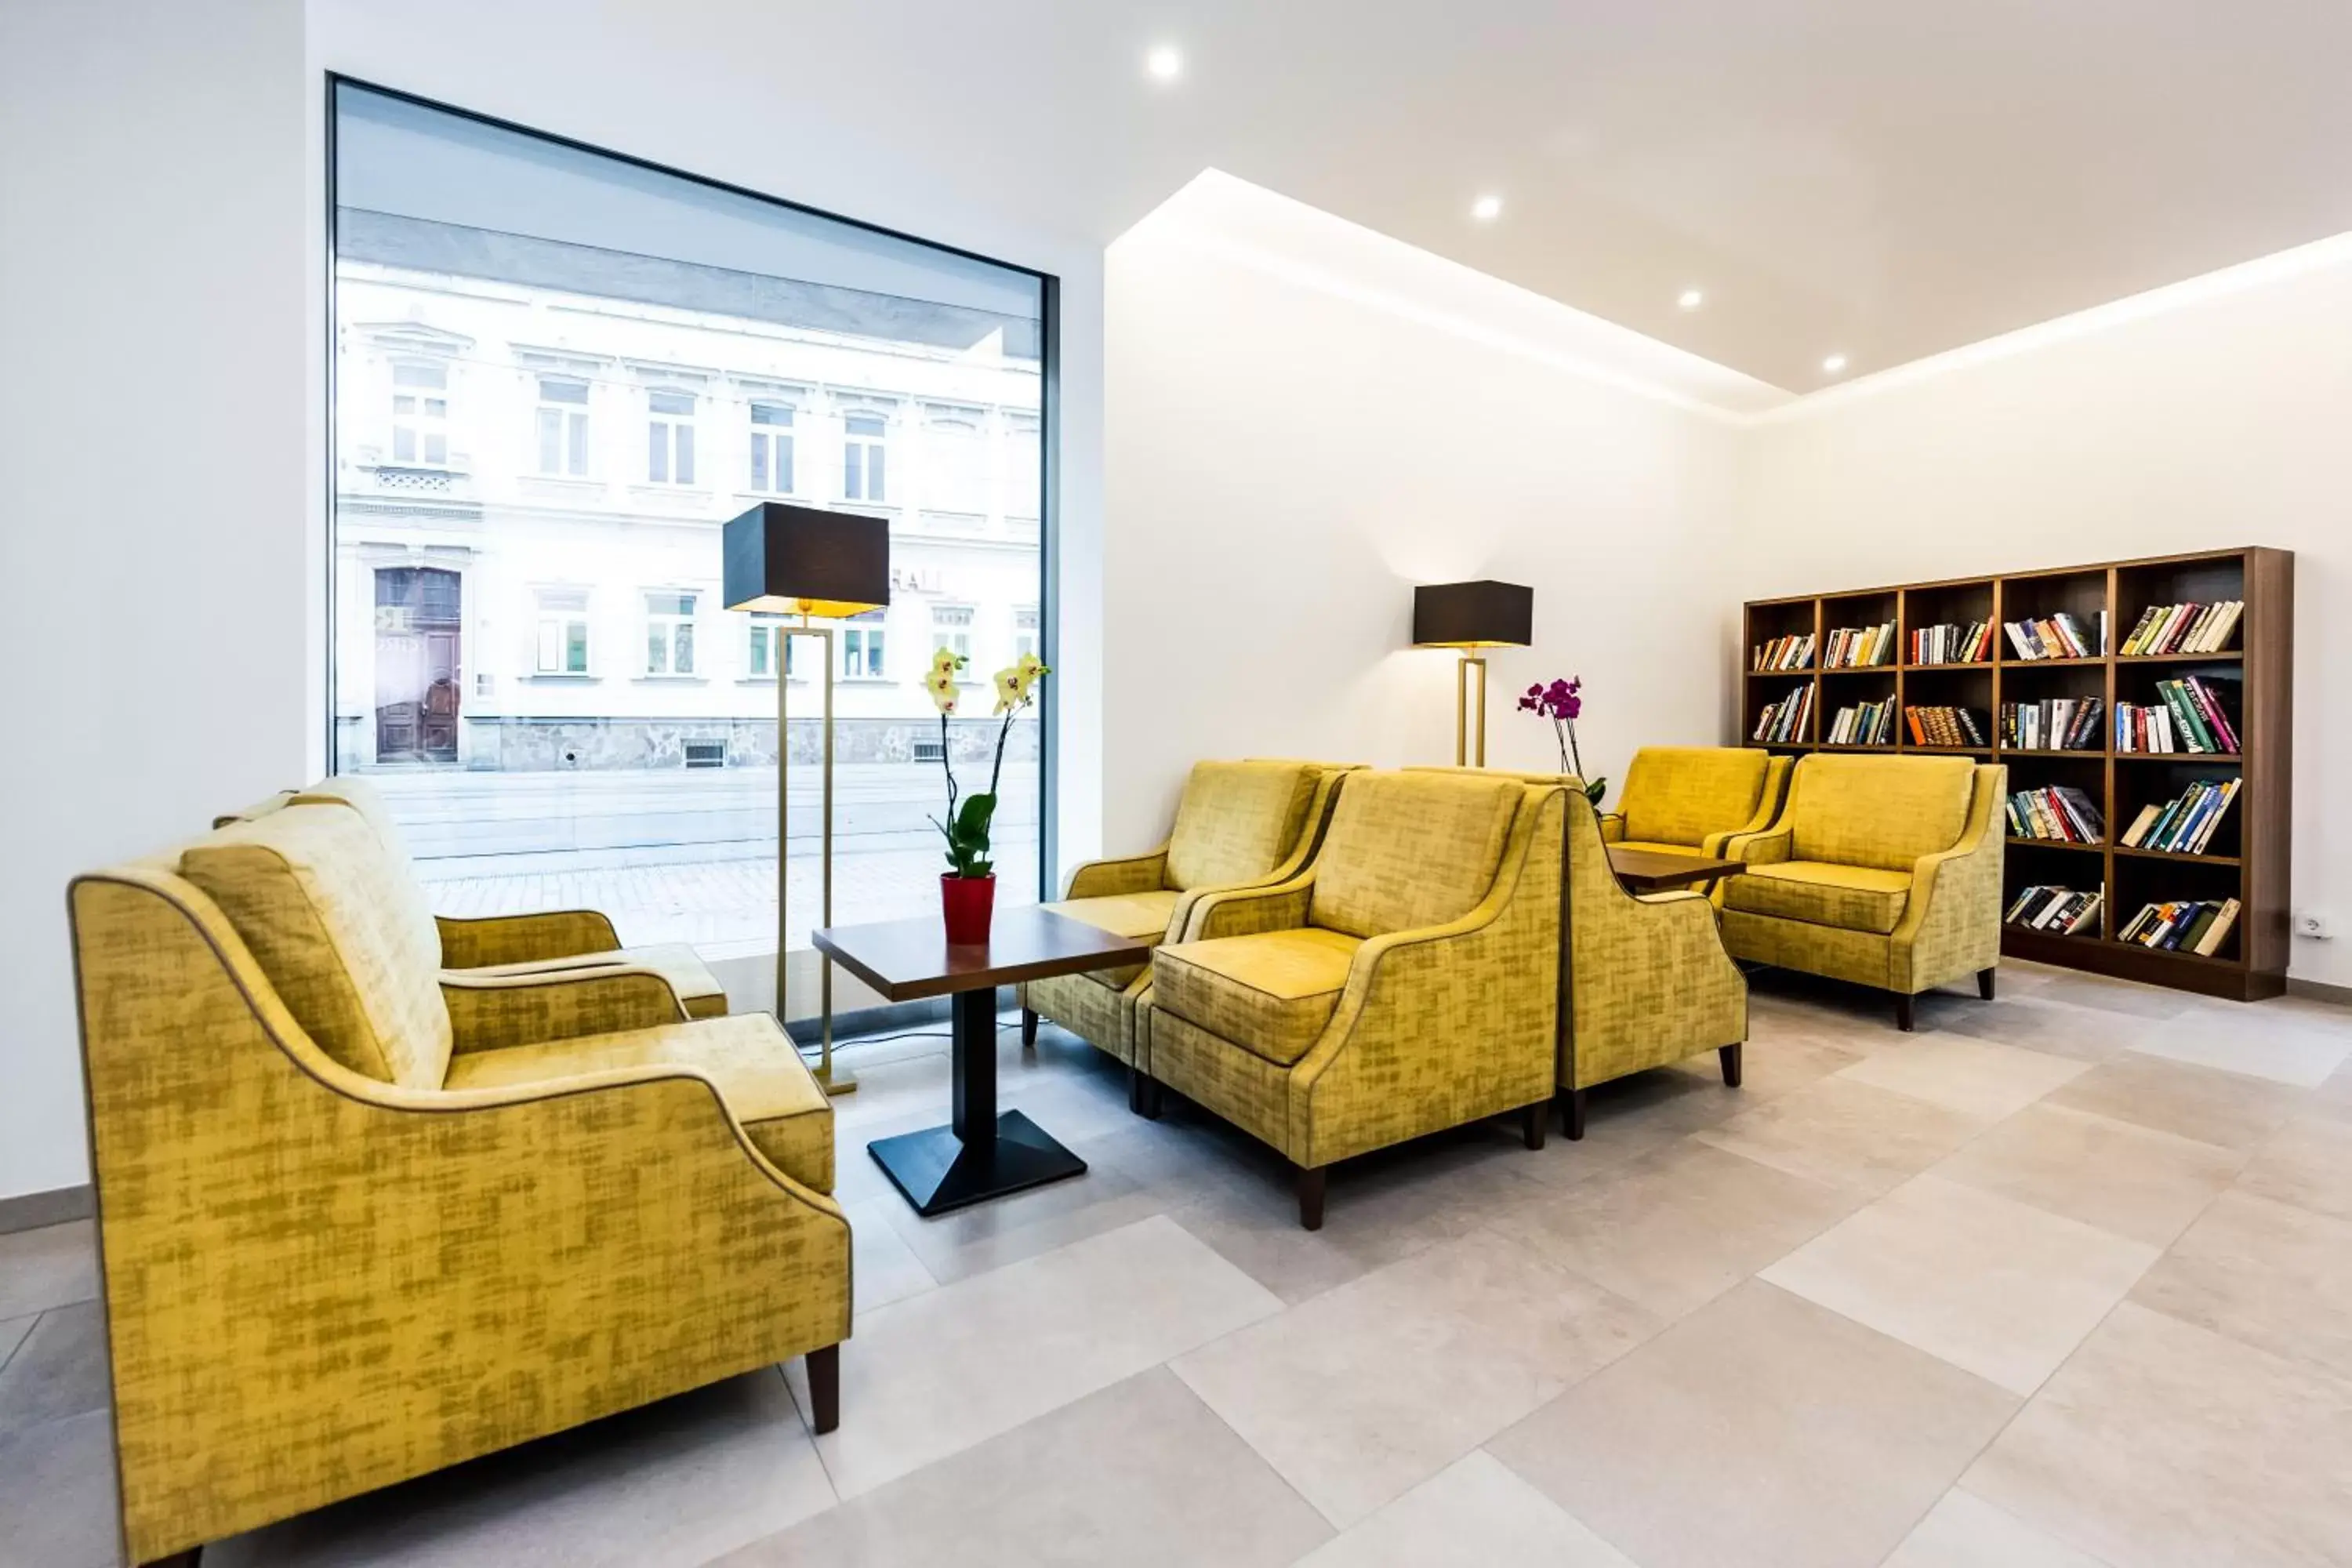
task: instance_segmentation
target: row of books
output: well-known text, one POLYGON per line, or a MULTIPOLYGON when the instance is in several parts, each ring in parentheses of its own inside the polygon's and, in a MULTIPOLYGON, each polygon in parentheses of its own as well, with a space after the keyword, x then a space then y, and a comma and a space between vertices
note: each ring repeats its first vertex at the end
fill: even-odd
POLYGON ((1793 671, 1811 668, 1815 641, 1813 634, 1807 633, 1779 637, 1758 646, 1753 651, 1751 668, 1760 672, 1793 671))
POLYGON ((2196 781, 2179 796, 2162 805, 2145 805, 2119 842, 2126 847, 2187 854, 2204 854, 2241 787, 2241 780, 2196 781))
POLYGON ((2012 792, 2006 801, 2011 832, 2013 837, 2072 843, 2096 844, 2104 839, 2105 821, 2098 807, 2083 790, 2073 786, 2056 786, 2012 792))
POLYGON ((1886 664, 1895 646, 1896 628, 1893 621, 1874 626, 1841 628, 1830 632, 1824 654, 1824 668, 1870 668, 1886 664))
POLYGON ((2000 710, 2000 743, 2004 748, 2046 751, 2095 749, 2101 734, 2102 700, 2091 699, 2055 699, 2030 703, 2003 703, 2000 710))
POLYGON ((2194 676, 2182 679, 2157 681, 2156 689, 2161 702, 2146 706, 2118 705, 2114 747, 2120 752, 2237 754, 2242 747, 2216 689, 2194 676))
POLYGON ((1783 700, 1764 705, 1751 739, 1764 743, 1788 743, 1808 740, 1812 704, 1813 686, 1808 683, 1783 700))
POLYGON ((2107 616, 2105 610, 2095 613, 2096 634, 2089 633, 2074 616, 2064 611, 2042 618, 2030 618, 2006 623, 2005 629, 2021 659, 2031 660, 2092 658, 2106 653, 2107 616))
POLYGON ((2164 951, 2189 952, 2210 957, 2218 952, 2234 924, 2242 905, 2235 898, 2218 900, 2191 900, 2146 904, 2118 933, 2117 939, 2164 951))
POLYGON ((2004 921, 2009 924, 2061 934, 2075 934, 2087 930, 2095 934, 2104 900, 2102 891, 2084 891, 2053 885, 2027 886, 2005 912, 2004 921))
POLYGON ((2217 652, 2225 650, 2244 608, 2242 600, 2227 600, 2207 604, 2189 603, 2148 607, 2121 647, 2125 656, 2217 652))
POLYGON ((1876 701, 1868 701, 1838 710, 1826 738, 1830 744, 1891 744, 1895 739, 1895 700, 1891 697, 1876 701))
POLYGON ((1989 744, 1973 711, 1960 707, 1915 705, 1905 708, 1905 718, 1914 743, 1922 745, 1985 747, 1989 744))
POLYGON ((1990 657, 1993 629, 1989 622, 1972 622, 1966 625, 1942 624, 1915 630, 1910 637, 1910 662, 1918 665, 1982 662, 1990 657))

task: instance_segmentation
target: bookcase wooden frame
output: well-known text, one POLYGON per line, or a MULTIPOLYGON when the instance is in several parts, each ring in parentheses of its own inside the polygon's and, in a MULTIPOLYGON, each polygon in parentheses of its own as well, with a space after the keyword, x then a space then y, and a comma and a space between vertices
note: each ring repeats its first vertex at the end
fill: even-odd
POLYGON ((2105 843, 2081 847, 2011 837, 2004 862, 2003 910, 2030 884, 2098 885, 2105 895, 2098 931, 2067 936, 2004 925, 2003 954, 2221 996, 2252 1001, 2283 993, 2291 940, 2290 911, 2294 555, 2285 550, 2245 547, 1747 602, 1742 610, 1741 742, 1787 755, 1828 752, 1966 755, 2008 763, 2010 790, 2078 786, 2098 805, 2108 827, 2105 843), (2067 611, 2095 637, 2097 611, 2107 613, 2110 649, 2119 648, 2148 604, 2240 598, 2246 607, 2224 653, 2021 659, 2001 626, 2067 611), (2116 752, 2113 748, 2116 705, 2156 702, 2154 681, 2189 675, 2235 686, 2240 754, 2116 752), (2122 848, 2114 843, 2141 806, 2177 795, 2193 780, 2236 776, 2242 785, 2206 855, 2122 848), (2214 956, 2155 951, 2116 936, 2144 902, 2223 897, 2242 901, 2237 926, 2214 956), (2098 745, 2081 751, 2031 750, 2000 745, 2001 704, 2095 696, 2102 703, 2098 745), (1993 658, 1972 664, 1920 665, 1905 662, 1913 631, 1935 624, 1980 619, 1994 624, 1993 658), (1926 746, 1910 742, 1904 711, 1913 705, 1972 707, 1983 713, 1988 746, 1926 746), (1893 621, 1897 628, 1893 663, 1823 671, 1820 661, 1832 631, 1893 621), (1829 745, 1821 741, 1840 708, 1893 696, 1898 736, 1891 744, 1829 745), (1763 707, 1809 687, 1813 696, 1806 736, 1787 743, 1752 741, 1763 707), (1754 647, 1776 637, 1811 632, 1814 658, 1800 671, 1752 671, 1754 647))

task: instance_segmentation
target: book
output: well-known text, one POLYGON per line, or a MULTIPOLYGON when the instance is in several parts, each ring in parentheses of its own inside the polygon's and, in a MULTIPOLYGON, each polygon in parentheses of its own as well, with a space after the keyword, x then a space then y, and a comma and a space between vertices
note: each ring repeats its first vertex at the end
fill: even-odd
POLYGON ((1984 622, 1971 622, 1964 626, 1951 623, 1940 624, 1913 630, 1910 639, 1910 663, 1916 665, 1935 665, 1983 662, 1990 654, 1992 626, 1984 622))
POLYGON ((1998 727, 2002 748, 2027 751, 2094 750, 2101 734, 2100 715, 2104 704, 2098 698, 2045 700, 2035 703, 2003 703, 2000 708, 1998 727))
POLYGON ((1905 708, 1905 721, 1916 745, 1961 748, 1988 746, 1984 731, 1972 710, 1958 707, 1916 705, 1905 708))
POLYGON ((2125 656, 2142 657, 2227 651, 2244 608, 2242 600, 2227 600, 2203 604, 2192 602, 2147 607, 2123 646, 2125 656))
POLYGON ((1811 668, 1815 637, 1810 633, 1776 638, 1758 646, 1751 654, 1751 669, 1759 672, 1780 672, 1811 668))
POLYGON ((1878 701, 1859 703, 1840 709, 1832 721, 1825 738, 1826 743, 1843 745, 1872 745, 1891 744, 1895 739, 1895 700, 1890 697, 1878 701))
POLYGON ((2095 934, 2104 904, 2103 891, 2084 891, 2054 885, 2035 885, 2024 889, 2004 914, 2004 923, 2065 935, 2076 934, 2087 931, 2095 934))
POLYGON ((2117 933, 2117 939, 2160 951, 2188 951, 2210 958, 2219 952, 2242 910, 2240 900, 2232 898, 2217 900, 2183 900, 2147 903, 2117 933))
POLYGON ((1767 704, 1760 710, 1759 721, 1751 736, 1754 741, 1769 744, 1783 744, 1809 741, 1813 687, 1808 683, 1780 701, 1767 704))
POLYGON ((2073 786, 2056 786, 2012 792, 2008 798, 2007 810, 2012 837, 2050 841, 2093 844, 2102 842, 2105 829, 2102 812, 2084 792, 2073 786))
POLYGON ((1838 628, 1830 633, 1823 649, 1822 666, 1827 668, 1849 668, 1875 667, 1886 663, 1894 645, 1895 629, 1892 622, 1874 626, 1838 628))
POLYGON ((2093 658, 2091 637, 2074 616, 2063 611, 2045 617, 2025 619, 2006 623, 2004 628, 2021 660, 2093 658))
POLYGON ((2161 805, 2146 805, 2119 842, 2125 847, 2182 854, 2206 854, 2240 788, 2241 781, 2235 778, 2217 781, 2202 780, 2192 783, 2181 795, 2161 805))

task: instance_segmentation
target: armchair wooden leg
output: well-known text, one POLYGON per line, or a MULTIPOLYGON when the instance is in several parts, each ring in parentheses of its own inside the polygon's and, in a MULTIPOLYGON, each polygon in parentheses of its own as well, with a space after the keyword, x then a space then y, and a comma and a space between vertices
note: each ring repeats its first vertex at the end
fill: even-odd
POLYGON ((1327 1167, 1296 1167, 1295 1182, 1301 1227, 1309 1231, 1318 1231, 1323 1226, 1327 1184, 1327 1167))
POLYGON ((1034 1049, 1039 1026, 1039 1016, 1035 1011, 1024 1007, 1021 1013, 1021 1038, 1024 1050, 1034 1049))
POLYGON ((1585 1133, 1587 1091, 1582 1089, 1562 1089, 1558 1096, 1561 1110, 1566 1135, 1570 1141, 1580 1141, 1585 1133))
POLYGON ((1723 1080, 1727 1086, 1736 1089, 1742 1086, 1744 1044, 1736 1042, 1717 1048, 1723 1080))
POLYGON ((1995 999, 1997 969, 1989 966, 1977 972, 1977 979, 1980 998, 1987 1001, 1995 999))
POLYGON ((1916 1021, 1915 997, 1908 994, 1899 994, 1895 1000, 1896 1026, 1903 1032, 1914 1032, 1916 1021))
POLYGON ((160 1559, 153 1560, 141 1568, 197 1568, 202 1554, 203 1547, 196 1547, 160 1559))
POLYGON ((1549 1113, 1549 1101, 1545 1100, 1523 1108, 1521 1114, 1523 1141, 1526 1148, 1531 1151, 1539 1151, 1545 1146, 1549 1113))
POLYGON ((839 1426, 839 1344, 807 1352, 804 1360, 811 1396, 813 1430, 818 1434, 831 1433, 839 1426))
POLYGON ((1128 1068, 1130 1109, 1133 1113, 1147 1120, 1156 1121, 1160 1118, 1163 1107, 1160 1084, 1146 1073, 1131 1065, 1128 1068))

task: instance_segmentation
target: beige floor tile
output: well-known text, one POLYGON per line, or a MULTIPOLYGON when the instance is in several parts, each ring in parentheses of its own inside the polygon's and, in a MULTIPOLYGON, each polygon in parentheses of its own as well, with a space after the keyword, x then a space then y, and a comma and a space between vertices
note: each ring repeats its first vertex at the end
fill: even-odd
POLYGON ((1659 1327, 1653 1316, 1500 1236, 1482 1231, 1393 1264, 1176 1360, 1176 1373, 1336 1525, 1349 1526, 1428 1478, 1589 1373, 1619 1356, 1659 1327))
POLYGON ((0 1321, 11 1320, 97 1298, 100 1292, 99 1267, 93 1222, 85 1220, 0 1236, 0 1321))
POLYGON ((758 1372, 320 1510, 205 1549, 205 1568, 466 1568, 491 1563, 502 1568, 636 1568, 654 1563, 695 1564, 832 1506, 835 1495, 782 1379, 772 1368, 758 1372))
POLYGON ((2352 1386, 2170 1317, 2127 1302, 2121 1304, 1969 1469, 1965 1489, 2027 1522, 2107 1562, 2135 1568, 2214 1568, 2220 1564, 2340 1564, 2352 1561, 2352 1507, 2347 1507, 2344 1479, 2352 1462, 2352 1386))
POLYGON ((1904 1094, 1989 1122, 2011 1115, 2087 1069, 2089 1064, 2070 1058, 1953 1035, 1923 1036, 1877 1051, 1841 1071, 1838 1078, 1904 1094))
POLYGON ((891 1205, 903 1205, 903 1200, 895 1193, 886 1197, 876 1197, 844 1205, 852 1228, 855 1308, 859 1316, 937 1287, 937 1281, 894 1227, 891 1205))
MULTIPOLYGON (((1280 1301, 1170 1220, 1155 1217, 883 1307, 862 1322, 842 1356, 842 1426, 816 1441, 836 1489, 845 1499, 868 1490, 1278 1310, 1280 1301)), ((786 1370, 805 1409, 804 1372, 796 1362, 786 1370)))
POLYGON ((1298 1568, 1633 1568, 1637 1565, 1483 1449, 1474 1451, 1299 1561, 1298 1568))
POLYGON ((2131 1294, 2133 1301, 2289 1359, 2308 1362, 2352 1382, 2352 1222, 2232 1191, 2215 1201, 2131 1294))
POLYGON ((2147 1054, 2306 1088, 2321 1085, 2352 1053, 2352 1041, 2332 1030, 2314 1028, 2297 1016, 2268 1014, 2263 1008, 2240 1005, 2227 1012, 2206 1010, 2172 1021, 2135 1042, 2135 1048, 2147 1054))
POLYGON ((2000 998, 1958 1013, 1939 1024, 1938 1036, 1960 1036, 2095 1063, 2110 1058, 2128 1047, 2134 1034, 2147 1027, 2146 1021, 2121 1015, 2068 1005, 2041 993, 2015 995, 2005 976, 2000 998))
POLYGON ((2302 1108, 2307 1114, 2341 1123, 2352 1123, 2352 1066, 2340 1067, 2326 1081, 2311 1091, 2302 1108))
MULTIPOLYGON (((891 1228, 929 1274, 940 1283, 953 1283, 1148 1219, 1165 1211, 1166 1203, 1116 1169, 1092 1162, 1085 1174, 932 1218, 920 1216, 894 1188, 860 1202, 861 1211, 876 1215, 891 1228)), ((1085 1159, 1088 1147, 1081 1141, 1066 1144, 1085 1159)))
POLYGON ((1298 1222, 1295 1197, 1288 1186, 1267 1179, 1242 1186, 1213 1186, 1201 1199, 1171 1211, 1173 1220, 1286 1302, 1301 1302, 1449 1239, 1467 1234, 1475 1220, 1453 1205, 1417 1201, 1411 1192, 1374 1194, 1350 1193, 1344 1181, 1338 1184, 1321 1231, 1307 1232, 1298 1222))
POLYGON ((1530 1247, 1544 1257, 1664 1318, 1678 1318, 1735 1285, 1841 1218, 1864 1200, 1857 1192, 1801 1178, 1700 1143, 1685 1141, 1592 1182, 1537 1196, 1492 1215, 1493 1228, 1530 1247))
POLYGON ((1763 1282, 1747 1282, 1592 1376, 1488 1445, 1487 1449, 1646 1568, 1864 1568, 1879 1563, 1916 1522, 2016 1407, 2016 1399, 1982 1380, 1763 1282))
POLYGON ((1985 1192, 1927 1175, 1903 1184, 1762 1272, 1761 1278, 2023 1396, 2034 1391, 2155 1261, 2158 1249, 1985 1192))
POLYGON ((28 1315, 24 1317, 0 1322, 0 1369, 4 1369, 14 1352, 29 1332, 37 1320, 37 1315, 28 1315))
POLYGON ((2106 1568, 2099 1561, 2060 1542, 1958 1487, 1945 1496, 1886 1561, 1884 1568, 2106 1568))
POLYGON ((0 1563, 10 1568, 113 1568, 119 1562, 120 1527, 115 1491, 110 1415, 103 1410, 0 1435, 0 1563))
POLYGON ((1690 1121, 1703 1106, 1713 1112, 1706 1121, 1719 1121, 1814 1083, 1862 1059, 1866 1053, 1853 1046, 1785 1030, 1760 1037, 1753 1032, 1744 1049, 1742 1085, 1737 1089, 1723 1084, 1717 1057, 1711 1052, 1659 1070, 1694 1084, 1696 1102, 1685 1118, 1690 1121))
POLYGON ((1125 1568, 1279 1568, 1328 1536, 1330 1527, 1170 1373, 1152 1368, 727 1557, 723 1568, 854 1568, 953 1563, 968 1568, 1089 1568, 1114 1563, 1125 1568))
POLYGON ((2345 1220, 2352 1220, 2352 1126, 2323 1116, 2304 1116, 2290 1121, 2262 1146, 2237 1179, 2238 1189, 2345 1220))
POLYGON ((1931 1169, 1932 1174, 2005 1196, 2158 1247, 2168 1245, 2232 1178, 2246 1157, 2241 1153, 2086 1111, 2045 1103, 2032 1105, 1992 1128, 1931 1169))
POLYGON ((0 1368, 0 1432, 109 1407, 110 1395, 104 1317, 97 1302, 83 1302, 41 1314, 16 1351, 0 1368))
POLYGON ((2038 998, 2142 1020, 2162 1020, 2178 1016, 2198 999, 2179 991, 2076 971, 2050 971, 2047 984, 2035 994, 2038 998))
POLYGON ((2101 1114, 2226 1148, 2245 1150, 2263 1142, 2294 1112, 2300 1098, 2295 1089, 2258 1078, 2129 1052, 2092 1068, 2048 1095, 2045 1103, 2101 1114))
POLYGON ((1981 1129, 1987 1119, 1854 1080, 1842 1073, 1693 1135, 1697 1141, 1800 1177, 1846 1187, 1864 1194, 1879 1194, 1942 1159, 1981 1129))

